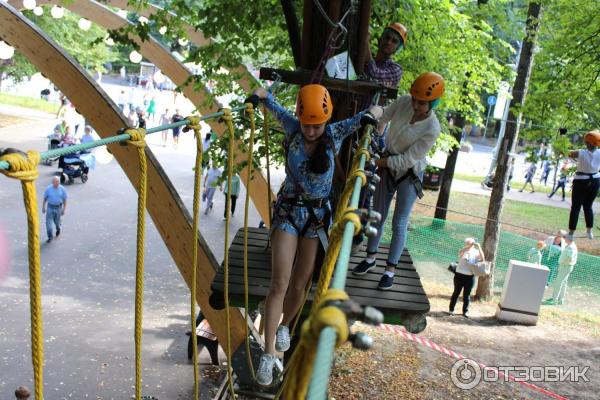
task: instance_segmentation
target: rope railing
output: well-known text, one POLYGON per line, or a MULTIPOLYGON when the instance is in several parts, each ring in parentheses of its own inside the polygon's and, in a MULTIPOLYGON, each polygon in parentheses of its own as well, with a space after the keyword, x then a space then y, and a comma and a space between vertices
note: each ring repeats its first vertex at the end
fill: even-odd
MULTIPOLYGON (((323 399, 327 398, 327 392, 328 384, 333 358, 334 350, 338 339, 336 329, 332 327, 326 327, 320 332, 317 348, 317 354, 314 361, 312 375, 308 389, 307 399, 323 399)), ((351 221, 347 221, 344 226, 341 248, 338 256, 331 286, 332 289, 338 289, 343 290, 345 286, 353 240, 355 233, 355 224, 351 221)), ((349 205, 349 209, 355 209, 358 207, 360 194, 363 183, 361 176, 356 176, 349 205)), ((358 170, 363 172, 367 159, 367 154, 363 152, 359 159, 358 170)), ((366 133, 361 148, 368 152, 370 141, 370 134, 366 133)))
MULTIPOLYGON (((126 133, 123 133, 109 138, 105 138, 86 143, 79 144, 57 149, 50 150, 40 153, 41 161, 55 158, 106 145, 116 143, 123 142, 131 139, 130 135, 126 133)), ((178 127, 189 125, 191 121, 188 119, 184 119, 184 120, 147 129, 146 131, 146 135, 178 127)), ((221 117, 226 114, 222 111, 209 114, 200 117, 198 122, 221 117)), ((10 165, 8 162, 0 160, 0 170, 10 170, 10 165)), ((231 112, 237 112, 246 110, 246 106, 240 106, 231 109, 231 112)))

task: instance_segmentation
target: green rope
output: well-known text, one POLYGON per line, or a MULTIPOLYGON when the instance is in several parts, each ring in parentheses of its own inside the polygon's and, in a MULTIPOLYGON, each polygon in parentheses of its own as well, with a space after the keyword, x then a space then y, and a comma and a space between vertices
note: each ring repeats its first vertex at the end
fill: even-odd
MULTIPOLYGON (((114 143, 123 142, 131 139, 130 134, 119 134, 119 135, 90 142, 47 151, 40 153, 41 161, 58 157, 64 156, 97 147, 114 143)), ((152 128, 146 130, 146 134, 154 133, 186 125, 187 125, 191 122, 187 119, 174 123, 159 126, 152 128)), ((218 118, 225 114, 221 111, 217 112, 200 117, 200 121, 218 118)), ((10 164, 4 161, 0 161, 0 170, 10 170, 10 164)), ((230 111, 235 112, 246 110, 246 106, 239 106, 230 111)))

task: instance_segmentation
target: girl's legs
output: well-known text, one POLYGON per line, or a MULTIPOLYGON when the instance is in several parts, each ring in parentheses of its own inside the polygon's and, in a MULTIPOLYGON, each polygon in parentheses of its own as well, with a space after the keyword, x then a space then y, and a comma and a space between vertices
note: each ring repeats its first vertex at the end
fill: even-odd
POLYGON ((382 217, 380 222, 375 226, 377 229, 377 235, 368 239, 367 250, 367 255, 373 255, 377 253, 379 243, 383 233, 383 227, 388 214, 390 204, 394 194, 395 193, 388 190, 388 180, 392 179, 389 173, 385 173, 378 184, 373 198, 373 209, 381 214, 382 217))
POLYGON ((235 212, 237 197, 239 196, 231 195, 231 215, 233 216, 235 212))
POLYGON ((272 273, 271 282, 266 300, 265 309, 265 353, 273 355, 275 352, 274 344, 275 340, 275 335, 283 309, 284 298, 290 281, 294 259, 298 245, 298 237, 277 228, 272 235, 272 273))
POLYGON ((296 259, 289 284, 289 288, 283 304, 283 319, 281 324, 285 326, 289 325, 298 312, 303 303, 305 294, 306 287, 313 274, 317 252, 319 246, 319 242, 318 238, 300 238, 299 241, 296 259))
POLYGON ((396 199, 394 213, 392 223, 392 237, 387 261, 388 265, 385 271, 394 272, 395 267, 398 263, 401 255, 405 247, 407 236, 407 229, 411 211, 417 196, 416 190, 413 183, 407 178, 399 184, 396 194, 396 199))

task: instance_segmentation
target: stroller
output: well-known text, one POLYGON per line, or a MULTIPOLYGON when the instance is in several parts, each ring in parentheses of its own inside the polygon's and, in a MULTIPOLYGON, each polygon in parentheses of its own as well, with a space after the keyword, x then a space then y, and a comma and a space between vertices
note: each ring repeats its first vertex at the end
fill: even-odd
POLYGON ((75 178, 81 178, 82 183, 86 183, 88 179, 89 168, 85 161, 81 158, 82 154, 77 153, 66 156, 60 156, 59 161, 58 167, 62 169, 60 179, 61 185, 68 181, 69 185, 70 184, 74 183, 75 178))
MULTIPOLYGON (((51 150, 56 149, 60 147, 61 141, 59 136, 55 134, 50 134, 52 135, 48 135, 48 150, 51 150)), ((50 166, 56 161, 60 158, 56 157, 54 158, 47 159, 43 161, 44 164, 50 166)))

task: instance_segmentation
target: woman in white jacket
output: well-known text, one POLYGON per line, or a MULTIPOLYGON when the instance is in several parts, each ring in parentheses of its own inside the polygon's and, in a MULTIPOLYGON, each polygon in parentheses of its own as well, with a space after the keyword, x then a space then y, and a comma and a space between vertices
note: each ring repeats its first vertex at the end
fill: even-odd
POLYGON ((387 261, 386 271, 379 281, 378 289, 387 290, 393 286, 394 270, 398 263, 406 242, 409 217, 417 195, 422 196, 421 181, 426 164, 426 156, 440 134, 440 125, 433 110, 439 103, 445 89, 444 80, 438 73, 428 72, 421 75, 413 82, 409 95, 402 96, 385 108, 379 122, 380 126, 390 123, 385 143, 387 155, 377 160, 378 172, 381 178, 374 196, 374 209, 382 214, 382 219, 377 228, 378 232, 377 236, 369 238, 367 248, 367 258, 352 270, 354 275, 364 275, 375 267, 375 258, 390 205, 395 193, 396 201, 392 224, 392 239, 387 261))

